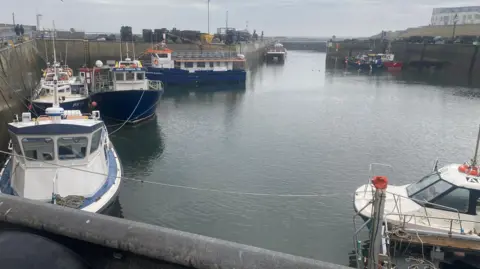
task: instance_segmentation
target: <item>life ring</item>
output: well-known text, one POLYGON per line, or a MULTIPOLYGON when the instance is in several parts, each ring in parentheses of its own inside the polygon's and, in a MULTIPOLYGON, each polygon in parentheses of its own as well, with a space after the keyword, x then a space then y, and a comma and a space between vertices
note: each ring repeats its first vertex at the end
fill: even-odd
POLYGON ((460 173, 461 172, 464 173, 468 175, 475 176, 479 176, 480 174, 478 167, 474 166, 470 166, 466 164, 462 164, 464 165, 460 165, 458 169, 460 173))
POLYGON ((158 59, 155 58, 154 60, 154 64, 157 65, 158 65, 158 59))

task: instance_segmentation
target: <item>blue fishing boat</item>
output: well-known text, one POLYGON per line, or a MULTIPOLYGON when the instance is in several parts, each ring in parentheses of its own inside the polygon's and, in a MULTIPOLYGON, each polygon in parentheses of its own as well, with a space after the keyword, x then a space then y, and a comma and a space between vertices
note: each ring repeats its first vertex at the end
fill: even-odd
POLYGON ((147 68, 147 78, 151 80, 162 81, 166 86, 181 85, 209 85, 223 83, 229 83, 236 84, 245 83, 246 79, 245 62, 245 56, 232 52, 175 52, 165 47, 159 50, 155 50, 151 49, 146 52, 151 58, 150 64, 147 68))
POLYGON ((385 70, 381 56, 376 54, 361 54, 363 55, 359 55, 356 57, 350 58, 346 57, 345 62, 347 68, 350 68, 365 71, 381 71, 385 70))
POLYGON ((116 62, 114 66, 104 66, 101 61, 96 61, 96 66, 92 69, 82 69, 86 74, 86 80, 91 86, 91 106, 99 110, 105 120, 110 120, 126 122, 132 124, 137 123, 150 118, 154 116, 157 105, 163 94, 163 86, 161 81, 153 81, 146 78, 146 70, 140 61, 127 59, 116 62))

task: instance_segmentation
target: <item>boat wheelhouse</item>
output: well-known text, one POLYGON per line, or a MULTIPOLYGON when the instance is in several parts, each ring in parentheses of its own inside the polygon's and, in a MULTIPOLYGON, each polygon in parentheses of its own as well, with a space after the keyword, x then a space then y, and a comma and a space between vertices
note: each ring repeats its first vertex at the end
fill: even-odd
POLYGON ((268 48, 265 54, 266 62, 269 63, 273 63, 277 62, 280 63, 284 63, 286 59, 287 55, 287 51, 282 44, 277 42, 273 46, 273 47, 268 48))
POLYGON ((246 73, 245 69, 246 61, 243 55, 231 52, 175 52, 165 47, 159 50, 150 49, 146 51, 146 55, 150 55, 150 65, 146 68, 148 69, 147 76, 149 79, 162 81, 165 85, 180 85, 184 84, 203 85, 208 85, 220 83, 245 83, 246 79, 246 73))
POLYGON ((79 76, 78 77, 72 76, 72 71, 68 68, 59 68, 55 70, 51 67, 49 67, 45 71, 37 89, 35 90, 31 99, 32 106, 31 109, 35 114, 40 115, 45 113, 46 108, 52 107, 54 95, 54 78, 56 75, 58 79, 56 82, 58 87, 58 91, 59 105, 66 110, 79 110, 85 113, 88 112, 89 94, 88 89, 85 85, 85 82, 83 78, 79 76))
POLYGON ((114 66, 104 66, 101 61, 97 61, 96 66, 91 69, 84 68, 80 70, 85 74, 87 83, 90 82, 92 95, 91 96, 92 103, 100 110, 105 119, 109 120, 124 121, 128 123, 136 123, 145 120, 154 116, 157 105, 163 93, 163 84, 159 81, 152 81, 146 78, 146 70, 138 60, 127 59, 116 62, 114 66))
POLYGON ((8 125, 11 141, 12 156, 8 158, 0 173, 0 193, 13 195, 35 200, 54 203, 91 212, 100 212, 104 210, 116 199, 120 186, 122 173, 121 164, 113 146, 108 137, 108 133, 98 111, 94 111, 91 115, 84 115, 79 111, 65 111, 61 108, 47 108, 47 115, 32 119, 30 112, 23 113, 21 121, 12 122, 8 125))

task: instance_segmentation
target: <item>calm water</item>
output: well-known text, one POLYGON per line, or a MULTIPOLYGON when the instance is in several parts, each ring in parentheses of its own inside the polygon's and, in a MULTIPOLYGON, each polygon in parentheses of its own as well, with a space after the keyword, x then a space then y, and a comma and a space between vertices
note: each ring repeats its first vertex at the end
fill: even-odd
POLYGON ((252 71, 248 80, 246 90, 211 93, 191 93, 165 98, 158 108, 156 119, 136 127, 124 128, 112 138, 123 161, 125 176, 151 181, 198 188, 245 192, 280 194, 320 194, 313 198, 263 197, 174 188, 144 183, 124 182, 120 200, 124 217, 149 223, 336 263, 348 264, 348 253, 352 248, 352 193, 356 187, 368 181, 368 164, 375 162, 394 164, 396 172, 388 174, 393 185, 417 180, 431 169, 434 159, 438 157, 441 163, 466 161, 472 155, 478 125, 480 121, 480 102, 476 89, 426 84, 431 76, 415 76, 416 83, 405 74, 374 76, 325 70, 325 54, 309 52, 290 52, 285 66, 262 66, 252 71))

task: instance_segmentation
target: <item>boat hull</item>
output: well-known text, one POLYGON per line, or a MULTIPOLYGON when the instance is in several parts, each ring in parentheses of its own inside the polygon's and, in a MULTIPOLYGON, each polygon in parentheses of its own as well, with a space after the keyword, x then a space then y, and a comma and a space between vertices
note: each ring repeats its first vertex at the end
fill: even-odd
MULTIPOLYGON (((83 113, 88 113, 89 111, 89 97, 84 97, 86 98, 72 101, 61 102, 59 106, 65 109, 63 110, 79 110, 83 113)), ((44 115, 45 113, 46 108, 52 107, 52 103, 32 101, 31 111, 38 115, 44 115)))
POLYGON ((163 94, 163 90, 125 90, 123 91, 109 91, 96 93, 91 96, 92 102, 96 102, 97 106, 96 107, 101 113, 102 117, 107 120, 124 121, 131 124, 137 123, 147 119, 153 117, 155 113, 156 107, 160 99, 163 94))
POLYGON ((403 68, 403 63, 401 62, 389 61, 391 62, 384 62, 383 64, 387 70, 391 71, 400 70, 403 68))
POLYGON ((381 71, 385 70, 385 68, 383 64, 378 64, 362 63, 358 63, 354 61, 348 60, 347 63, 347 67, 349 68, 366 71, 381 71))
MULTIPOLYGON (((84 210, 90 212, 98 213, 120 217, 121 213, 118 208, 118 196, 120 191, 121 181, 123 174, 123 168, 115 150, 114 151, 113 146, 107 151, 108 169, 107 179, 103 186, 91 197, 86 198, 79 210, 84 210)), ((12 187, 11 182, 11 178, 13 162, 9 156, 0 172, 0 193, 8 195, 19 196, 12 187)))
POLYGON ((284 53, 267 53, 265 56, 266 59, 265 59, 267 63, 284 63, 286 59, 286 54, 284 53))
POLYGON ((165 68, 148 67, 147 78, 151 80, 162 81, 166 85, 186 85, 190 84, 201 85, 207 85, 223 83, 245 83, 246 79, 246 70, 211 71, 200 71, 190 72, 186 70, 165 68))

